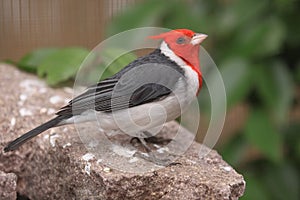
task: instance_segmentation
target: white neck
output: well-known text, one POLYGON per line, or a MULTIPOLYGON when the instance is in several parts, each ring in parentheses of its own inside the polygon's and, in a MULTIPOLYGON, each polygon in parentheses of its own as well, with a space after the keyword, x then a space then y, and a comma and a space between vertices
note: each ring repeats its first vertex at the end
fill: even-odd
MULTIPOLYGON (((187 87, 189 91, 186 93, 192 94, 193 99, 197 94, 199 87, 199 80, 197 72, 190 67, 187 63, 173 52, 164 41, 163 41, 160 46, 161 53, 168 57, 173 61, 177 63, 177 65, 181 67, 184 71, 185 72, 184 76, 185 76, 187 81, 188 87, 187 87)), ((188 96, 187 98, 189 98, 188 96)))
POLYGON ((168 57, 173 61, 177 63, 178 65, 182 67, 187 65, 187 63, 182 59, 178 56, 170 49, 165 41, 162 41, 161 46, 160 44, 160 49, 163 54, 168 57))

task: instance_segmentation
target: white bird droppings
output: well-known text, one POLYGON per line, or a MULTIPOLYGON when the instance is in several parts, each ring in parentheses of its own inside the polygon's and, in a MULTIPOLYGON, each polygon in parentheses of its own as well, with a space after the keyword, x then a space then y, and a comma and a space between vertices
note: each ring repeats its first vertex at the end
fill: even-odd
POLYGON ((52 108, 49 108, 47 111, 48 116, 49 115, 53 115, 52 114, 56 113, 56 110, 52 108))
POLYGON ((119 145, 112 145, 112 148, 113 152, 117 154, 118 155, 126 157, 132 157, 136 151, 137 150, 131 150, 127 148, 125 148, 119 145))
POLYGON ((45 134, 43 138, 46 140, 49 139, 50 135, 49 137, 49 134, 45 134))
POLYGON ((104 159, 98 159, 96 162, 96 164, 100 164, 103 160, 104 159))
POLYGON ((103 170, 103 171, 108 173, 109 171, 110 173, 111 169, 107 167, 106 166, 103 170))
POLYGON ((95 158, 95 155, 91 153, 86 153, 86 154, 82 156, 82 159, 86 161, 87 161, 91 160, 95 158))
POLYGON ((47 108, 41 108, 40 111, 41 115, 42 114, 47 112, 47 108))
POLYGON ((27 95, 26 94, 22 94, 19 96, 20 100, 24 102, 27 98, 27 95))
POLYGON ((51 102, 49 103, 56 105, 58 103, 63 101, 62 97, 56 95, 51 97, 50 97, 49 101, 51 102))
POLYGON ((67 143, 63 145, 63 149, 64 148, 71 146, 71 143, 67 143))
POLYGON ((136 157, 131 158, 128 162, 131 163, 137 162, 139 159, 136 157))
POLYGON ((21 108, 19 111, 19 112, 22 117, 27 116, 32 116, 33 115, 32 111, 25 108, 21 108))
POLYGON ((89 162, 87 162, 95 158, 95 155, 91 153, 86 153, 86 154, 82 156, 82 158, 85 162, 86 160, 86 164, 84 168, 85 174, 86 172, 89 176, 90 175, 91 167, 91 163, 89 162))
POLYGON ((95 141, 92 141, 88 143, 88 147, 93 148, 97 147, 99 143, 97 140, 93 140, 95 141))
POLYGON ((156 150, 158 153, 162 153, 167 152, 169 151, 168 147, 162 147, 164 148, 160 148, 156 150))
POLYGON ((11 120, 10 124, 12 128, 15 126, 16 122, 16 118, 14 116, 11 120))
POLYGON ((39 91, 39 93, 43 94, 47 92, 47 89, 45 88, 40 88, 39 91))
POLYGON ((91 163, 87 162, 84 168, 84 171, 89 175, 90 175, 91 167, 91 163))
POLYGON ((68 93, 71 94, 73 94, 73 89, 69 87, 64 87, 63 90, 68 93))
POLYGON ((232 170, 233 169, 229 166, 222 167, 224 166, 221 167, 221 168, 228 172, 232 170))
POLYGON ((56 143, 56 139, 61 136, 57 135, 50 135, 50 143, 52 147, 55 147, 56 143))

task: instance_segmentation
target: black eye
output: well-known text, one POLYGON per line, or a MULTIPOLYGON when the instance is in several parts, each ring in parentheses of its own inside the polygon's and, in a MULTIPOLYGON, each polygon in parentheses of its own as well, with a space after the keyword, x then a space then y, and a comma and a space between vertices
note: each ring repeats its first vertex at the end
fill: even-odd
POLYGON ((177 44, 181 44, 185 43, 185 38, 181 37, 179 37, 176 42, 177 44))

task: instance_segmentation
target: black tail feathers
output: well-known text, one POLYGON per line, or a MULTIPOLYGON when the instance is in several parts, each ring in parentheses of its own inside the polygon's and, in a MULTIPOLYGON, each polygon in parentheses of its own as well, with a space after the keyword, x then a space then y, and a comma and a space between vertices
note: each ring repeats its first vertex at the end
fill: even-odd
POLYGON ((11 142, 4 148, 4 152, 12 151, 16 149, 32 138, 49 129, 50 128, 57 126, 60 122, 66 118, 67 117, 62 116, 58 116, 41 125, 24 134, 18 138, 11 142))

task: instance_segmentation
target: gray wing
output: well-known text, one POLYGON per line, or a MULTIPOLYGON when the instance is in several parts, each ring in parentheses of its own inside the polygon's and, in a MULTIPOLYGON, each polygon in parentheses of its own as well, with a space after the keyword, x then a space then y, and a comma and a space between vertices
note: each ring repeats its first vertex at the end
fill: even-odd
POLYGON ((110 112, 144 104, 158 100, 170 94, 178 81, 184 75, 168 68, 159 67, 155 64, 151 64, 151 66, 147 66, 146 71, 145 68, 128 73, 130 75, 117 76, 102 81, 90 87, 82 94, 76 97, 67 105, 57 112, 58 115, 78 115, 87 110, 93 110, 105 112, 110 112))

